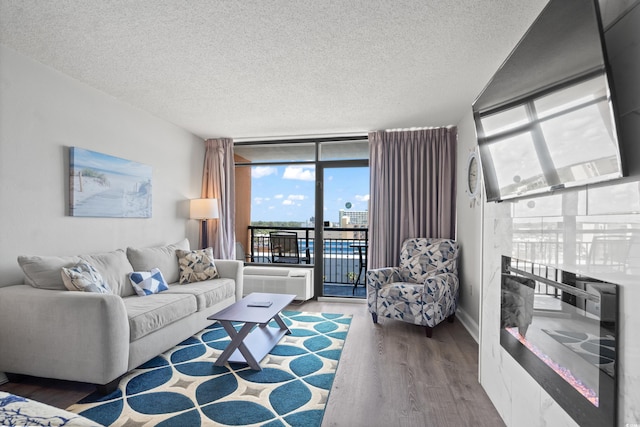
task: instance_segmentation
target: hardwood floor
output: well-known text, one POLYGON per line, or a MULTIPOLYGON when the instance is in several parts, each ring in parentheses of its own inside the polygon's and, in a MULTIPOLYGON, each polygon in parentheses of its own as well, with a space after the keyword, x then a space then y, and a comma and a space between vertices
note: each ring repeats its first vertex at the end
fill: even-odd
MULTIPOLYGON (((322 427, 337 426, 405 426, 412 427, 481 426, 494 427, 505 425, 478 381, 478 346, 461 324, 444 322, 433 329, 433 338, 426 338, 423 328, 398 321, 379 319, 379 325, 373 325, 365 304, 309 301, 301 305, 289 306, 293 310, 350 314, 354 316, 325 411, 322 427)), ((95 388, 87 384, 27 377, 20 383, 7 383, 0 386, 0 390, 10 392, 64 409, 92 392, 95 388)))

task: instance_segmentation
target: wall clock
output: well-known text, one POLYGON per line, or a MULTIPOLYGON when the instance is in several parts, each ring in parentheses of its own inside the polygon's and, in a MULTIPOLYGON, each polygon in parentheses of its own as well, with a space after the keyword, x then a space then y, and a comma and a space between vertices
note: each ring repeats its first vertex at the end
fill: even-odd
POLYGON ((471 200, 471 206, 473 206, 474 202, 479 199, 480 187, 480 166, 476 150, 470 152, 467 163, 467 176, 466 191, 468 195, 471 200))

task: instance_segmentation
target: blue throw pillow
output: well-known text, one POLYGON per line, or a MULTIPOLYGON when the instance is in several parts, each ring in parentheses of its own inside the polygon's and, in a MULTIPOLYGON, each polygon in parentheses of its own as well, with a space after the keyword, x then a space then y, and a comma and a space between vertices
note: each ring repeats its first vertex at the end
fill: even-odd
POLYGON ((154 268, 150 271, 140 272, 133 272, 129 274, 129 278, 136 292, 140 296, 145 296, 161 292, 169 289, 169 288, 161 272, 158 268, 154 268))

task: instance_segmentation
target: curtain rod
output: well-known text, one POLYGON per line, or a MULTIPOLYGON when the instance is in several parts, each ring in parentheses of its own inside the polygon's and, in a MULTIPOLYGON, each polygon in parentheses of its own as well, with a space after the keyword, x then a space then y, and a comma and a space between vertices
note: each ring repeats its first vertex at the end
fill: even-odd
POLYGON ((292 141, 315 140, 344 140, 368 137, 368 132, 359 132, 357 133, 338 134, 294 135, 277 136, 267 137, 247 137, 233 138, 235 142, 259 142, 282 141, 292 141))
POLYGON ((389 129, 383 130, 386 132, 397 132, 418 131, 426 130, 443 129, 452 129, 456 126, 454 125, 449 125, 445 126, 425 127, 398 128, 389 129))
POLYGON ((291 143, 302 143, 321 142, 344 141, 359 141, 368 139, 368 135, 364 135, 356 136, 339 136, 333 137, 311 138, 285 139, 273 139, 263 140, 259 139, 245 140, 234 140, 234 145, 247 145, 259 143, 260 144, 268 144, 291 143))

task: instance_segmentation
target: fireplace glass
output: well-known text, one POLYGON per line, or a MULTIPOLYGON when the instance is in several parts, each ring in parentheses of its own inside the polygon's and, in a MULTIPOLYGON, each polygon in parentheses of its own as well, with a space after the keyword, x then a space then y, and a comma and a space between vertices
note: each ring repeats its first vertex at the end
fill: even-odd
POLYGON ((516 360, 563 408, 580 426, 614 426, 616 422, 616 407, 617 385, 616 373, 618 296, 617 285, 586 277, 551 267, 503 256, 502 261, 500 343, 516 360))

